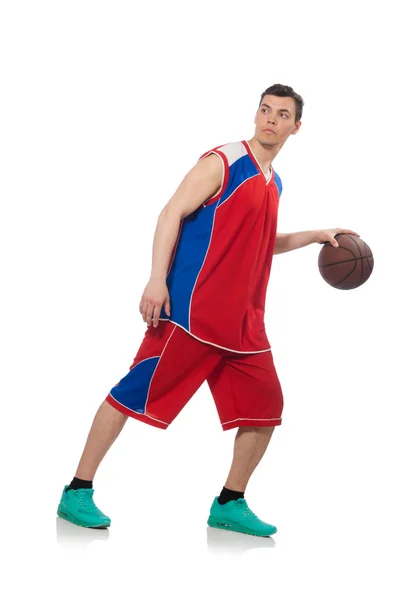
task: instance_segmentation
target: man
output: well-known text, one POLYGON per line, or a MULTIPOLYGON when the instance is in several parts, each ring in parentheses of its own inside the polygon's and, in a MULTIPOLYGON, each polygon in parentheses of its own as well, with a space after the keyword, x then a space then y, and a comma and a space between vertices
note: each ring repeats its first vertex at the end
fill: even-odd
POLYGON ((274 171, 272 162, 290 135, 296 135, 301 127, 303 100, 291 87, 277 84, 263 92, 255 118, 255 134, 251 139, 219 146, 205 153, 185 177, 173 196, 160 213, 154 237, 152 271, 140 303, 140 312, 148 328, 128 374, 114 386, 97 411, 75 476, 70 485, 64 487, 58 510, 58 516, 84 527, 109 527, 110 519, 97 508, 93 500, 93 479, 99 465, 129 416, 165 430, 206 379, 213 395, 223 431, 237 427, 232 465, 223 489, 211 504, 208 526, 262 536, 269 536, 277 531, 276 527, 259 519, 248 507, 244 495, 250 477, 263 456, 275 428, 282 420, 283 398, 264 324, 265 299, 273 255, 315 243, 329 242, 336 246, 335 234, 344 232, 359 235, 346 228, 282 234, 276 232, 279 199, 282 191, 281 179, 274 171))

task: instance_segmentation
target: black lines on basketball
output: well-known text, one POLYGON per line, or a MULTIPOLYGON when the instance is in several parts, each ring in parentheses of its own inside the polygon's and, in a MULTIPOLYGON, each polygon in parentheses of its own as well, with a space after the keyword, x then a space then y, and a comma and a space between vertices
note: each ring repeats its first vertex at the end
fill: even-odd
POLYGON ((370 273, 372 273, 373 267, 373 263, 374 261, 372 253, 367 244, 364 242, 366 256, 365 257, 367 260, 368 267, 370 271, 370 273), (368 261, 371 259, 372 259, 372 264, 368 261), (369 254, 369 256, 366 255, 369 254))
POLYGON ((373 256, 370 248, 362 239, 357 236, 346 234, 339 234, 334 237, 338 242, 338 247, 334 247, 330 242, 326 242, 319 253, 318 260, 318 267, 321 275, 326 282, 333 287, 346 290, 360 287, 370 276, 372 272, 373 256))
MULTIPOLYGON (((346 234, 352 241, 356 247, 359 254, 361 259, 363 256, 360 248, 356 242, 353 236, 346 234)), ((362 282, 364 274, 364 264, 362 260, 361 261, 361 272, 359 284, 360 286, 362 283, 362 282)))
MULTIPOLYGON (((357 266, 357 261, 356 259, 352 259, 354 263, 353 268, 350 273, 349 273, 338 282, 334 284, 336 288, 337 287, 340 287, 340 283, 341 284, 351 276, 354 272, 357 266)), ((335 264, 339 264, 341 263, 337 263, 335 264)), ((342 288, 340 289, 343 289, 343 285, 342 288)))
MULTIPOLYGON (((322 269, 329 266, 333 266, 335 264, 341 264, 357 260, 354 256, 353 258, 344 260, 338 261, 338 263, 334 263, 334 262, 328 264, 320 265, 322 269)), ((372 258, 372 256, 363 256, 362 259, 368 258, 372 258)), ((361 259, 360 257, 358 260, 362 260, 361 259)))

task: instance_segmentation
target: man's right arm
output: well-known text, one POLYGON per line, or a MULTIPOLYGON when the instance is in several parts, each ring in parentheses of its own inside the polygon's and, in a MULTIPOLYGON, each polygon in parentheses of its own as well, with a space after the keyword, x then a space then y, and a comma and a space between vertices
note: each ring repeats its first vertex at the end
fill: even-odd
POLYGON ((223 171, 222 159, 217 155, 212 154, 202 159, 189 171, 169 201, 162 210, 159 216, 153 242, 152 265, 151 276, 142 296, 139 309, 143 319, 150 326, 153 317, 153 323, 156 328, 163 303, 168 316, 170 313, 170 301, 166 282, 166 278, 172 252, 176 242, 180 227, 181 220, 196 210, 207 200, 220 191, 222 185, 223 171))
POLYGON ((222 184, 223 168, 222 159, 214 153, 198 162, 187 174, 169 201, 162 210, 159 216, 153 242, 152 268, 151 277, 165 280, 171 256, 178 234, 181 220, 196 210, 207 200, 216 194, 220 189, 222 184))

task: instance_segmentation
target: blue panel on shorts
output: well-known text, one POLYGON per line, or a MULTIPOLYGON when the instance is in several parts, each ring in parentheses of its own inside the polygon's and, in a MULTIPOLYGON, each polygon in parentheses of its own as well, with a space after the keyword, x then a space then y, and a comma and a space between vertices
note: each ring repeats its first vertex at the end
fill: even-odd
POLYGON ((144 414, 150 383, 159 360, 160 356, 146 359, 134 366, 124 378, 115 386, 110 390, 110 395, 122 405, 135 412, 144 414))

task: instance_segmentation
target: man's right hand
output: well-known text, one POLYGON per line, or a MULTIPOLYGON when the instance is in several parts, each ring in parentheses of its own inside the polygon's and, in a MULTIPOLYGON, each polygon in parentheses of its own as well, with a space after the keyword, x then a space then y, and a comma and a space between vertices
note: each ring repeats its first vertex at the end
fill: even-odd
POLYGON ((158 327, 158 321, 161 311, 162 306, 164 305, 165 312, 170 316, 171 313, 170 308, 170 299, 168 289, 164 279, 158 279, 150 278, 150 279, 143 293, 139 308, 141 314, 144 321, 150 326, 153 317, 153 323, 154 327, 158 327))

